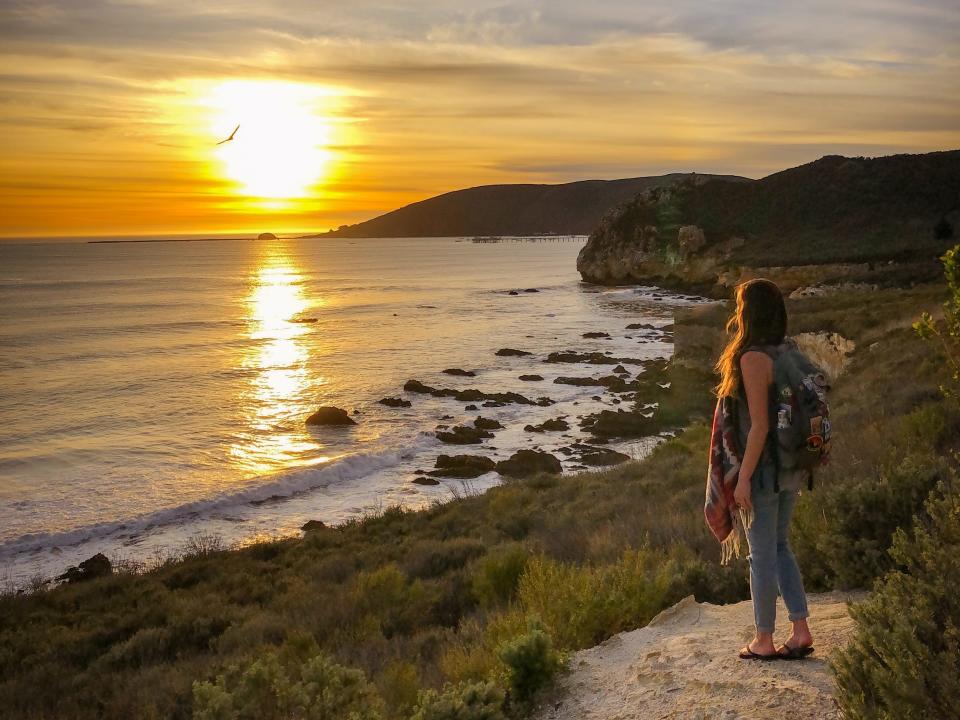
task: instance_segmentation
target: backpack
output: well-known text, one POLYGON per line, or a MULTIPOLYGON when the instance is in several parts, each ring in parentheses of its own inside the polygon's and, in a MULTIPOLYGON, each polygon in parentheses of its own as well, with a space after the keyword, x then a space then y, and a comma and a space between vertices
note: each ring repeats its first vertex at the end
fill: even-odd
POLYGON ((808 489, 813 490, 813 470, 829 461, 832 434, 827 397, 830 385, 825 372, 801 352, 793 338, 786 338, 770 355, 774 362, 771 419, 776 418, 776 427, 771 429, 771 445, 779 470, 808 470, 808 489))

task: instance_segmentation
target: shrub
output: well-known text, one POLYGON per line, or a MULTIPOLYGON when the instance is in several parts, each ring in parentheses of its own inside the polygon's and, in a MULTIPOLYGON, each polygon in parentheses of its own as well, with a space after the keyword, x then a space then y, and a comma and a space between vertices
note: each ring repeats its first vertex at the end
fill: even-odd
POLYGON ((549 685, 562 665, 561 655, 554 650, 550 636, 538 619, 532 619, 529 623, 527 632, 508 641, 500 647, 499 656, 506 668, 507 681, 511 692, 511 700, 522 706, 528 706, 538 691, 549 685))
POLYGON ((913 325, 920 336, 940 346, 946 358, 952 374, 953 387, 942 387, 944 394, 959 401, 958 388, 960 381, 960 245, 956 245, 941 257, 949 294, 947 301, 943 304, 944 314, 944 326, 942 330, 929 313, 923 313, 922 318, 913 325))
POLYGON ((410 720, 506 720, 503 710, 504 692, 492 682, 467 682, 456 685, 448 685, 440 692, 429 690, 421 693, 417 708, 410 720))
POLYGON ((956 489, 942 489, 932 494, 927 506, 929 521, 915 521, 912 537, 902 530, 897 531, 891 552, 899 567, 877 583, 874 594, 866 601, 850 608, 856 627, 856 638, 832 661, 838 685, 837 699, 846 718, 869 720, 919 720, 960 717, 956 702, 960 695, 960 595, 955 591, 960 583, 960 496, 956 489))
POLYGON ((543 556, 531 558, 521 579, 518 594, 521 606, 526 612, 540 617, 551 632, 559 647, 563 649, 576 649, 590 646, 603 639, 624 629, 644 625, 658 612, 683 594, 674 579, 682 576, 684 563, 689 559, 679 547, 670 556, 647 549, 625 551, 617 563, 595 566, 562 563, 543 556))
POLYGON ((487 607, 508 601, 515 593, 521 576, 526 566, 529 554, 526 548, 516 543, 510 543, 495 550, 478 562, 472 579, 473 592, 482 606, 487 607))
POLYGON ((193 684, 194 711, 193 718, 197 720, 379 720, 382 716, 382 701, 361 671, 342 667, 323 654, 316 654, 302 662, 296 657, 285 657, 272 650, 245 666, 233 665, 214 682, 198 681, 193 684))

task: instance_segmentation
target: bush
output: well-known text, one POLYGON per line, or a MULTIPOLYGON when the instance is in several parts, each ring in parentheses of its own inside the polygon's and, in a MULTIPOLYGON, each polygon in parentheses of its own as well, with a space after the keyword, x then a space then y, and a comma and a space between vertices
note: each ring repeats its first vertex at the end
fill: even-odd
POLYGON ((645 549, 625 551, 617 563, 595 566, 563 563, 543 556, 531 558, 521 579, 518 594, 521 607, 528 613, 540 616, 561 649, 577 649, 590 646, 622 630, 644 625, 658 612, 681 597, 683 593, 675 581, 683 575, 683 566, 690 559, 681 547, 669 554, 645 549))
POLYGON ((492 682, 467 682, 456 685, 448 685, 440 692, 429 690, 421 693, 417 708, 410 720, 506 720, 503 710, 504 692, 492 682))
POLYGON ((553 649, 551 638, 539 621, 533 618, 529 623, 527 632, 503 644, 498 655, 506 667, 507 679, 511 693, 511 700, 524 707, 528 706, 538 691, 550 684, 562 665, 561 655, 553 649))
POLYGON ((316 654, 302 662, 295 656, 289 657, 272 650, 245 666, 233 665, 213 682, 198 681, 193 684, 194 720, 369 720, 379 720, 382 716, 382 701, 361 671, 336 665, 326 654, 316 654))
POLYGON ((472 582, 473 593, 482 606, 489 607, 510 600, 516 592, 519 580, 526 566, 529 554, 526 548, 516 543, 510 543, 492 552, 477 563, 472 582))
POLYGON ((960 495, 955 488, 942 489, 932 495, 927 505, 929 522, 915 521, 912 537, 902 530, 897 530, 891 554, 900 567, 878 582, 874 593, 868 600, 850 609, 857 628, 855 639, 833 661, 838 687, 837 699, 846 718, 869 720, 918 720, 959 718, 960 710, 956 700, 960 697, 960 595, 955 591, 960 583, 960 495))
POLYGON ((960 386, 960 245, 956 245, 941 257, 949 294, 947 301, 943 304, 944 314, 944 326, 942 330, 929 313, 924 312, 920 320, 914 324, 914 328, 920 336, 935 344, 939 345, 945 356, 952 373, 952 387, 943 386, 942 390, 947 397, 951 397, 955 400, 960 400, 958 386, 960 386))

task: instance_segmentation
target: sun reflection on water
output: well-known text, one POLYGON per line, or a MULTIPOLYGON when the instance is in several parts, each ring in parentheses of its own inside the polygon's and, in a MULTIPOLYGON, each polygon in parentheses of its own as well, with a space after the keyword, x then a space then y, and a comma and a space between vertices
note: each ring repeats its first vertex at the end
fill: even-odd
POLYGON ((247 419, 248 432, 230 450, 240 467, 254 474, 276 470, 295 463, 299 465, 326 462, 326 457, 303 457, 317 446, 303 431, 303 419, 308 407, 308 394, 312 387, 323 383, 323 378, 311 377, 309 370, 309 348, 305 337, 312 329, 299 321, 311 305, 303 291, 303 278, 293 259, 286 253, 282 242, 266 244, 251 276, 252 288, 246 300, 250 321, 249 338, 254 341, 241 360, 241 366, 252 371, 249 386, 242 390, 240 402, 247 419))

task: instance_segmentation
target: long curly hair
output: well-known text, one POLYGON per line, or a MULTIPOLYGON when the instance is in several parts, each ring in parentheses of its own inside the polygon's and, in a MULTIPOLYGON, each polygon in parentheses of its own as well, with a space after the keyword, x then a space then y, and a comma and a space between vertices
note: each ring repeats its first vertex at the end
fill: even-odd
POLYGON ((715 389, 718 397, 734 396, 740 387, 741 377, 739 362, 740 356, 745 348, 755 345, 779 345, 786 335, 787 317, 783 296, 778 286, 768 279, 755 278, 738 284, 735 290, 736 310, 726 323, 726 332, 731 337, 714 367, 721 378, 715 389))

